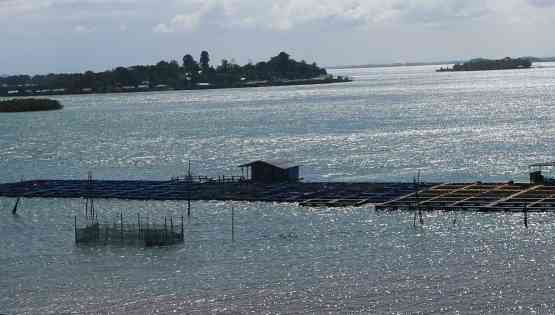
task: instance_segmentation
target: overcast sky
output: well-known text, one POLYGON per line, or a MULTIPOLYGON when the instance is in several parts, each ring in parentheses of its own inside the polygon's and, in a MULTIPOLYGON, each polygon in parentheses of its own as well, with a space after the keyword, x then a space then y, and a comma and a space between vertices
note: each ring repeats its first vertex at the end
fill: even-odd
POLYGON ((552 37, 555 26, 555 0, 202 0, 0 0, 0 74, 66 72, 109 69, 119 65, 152 64, 160 60, 181 59, 184 54, 190 53, 198 60, 201 50, 209 50, 213 64, 219 64, 222 58, 235 59, 237 63, 255 62, 267 59, 283 50, 291 54, 293 58, 323 65, 339 65, 412 61, 426 61, 530 55, 541 56, 555 56, 555 42, 552 37))

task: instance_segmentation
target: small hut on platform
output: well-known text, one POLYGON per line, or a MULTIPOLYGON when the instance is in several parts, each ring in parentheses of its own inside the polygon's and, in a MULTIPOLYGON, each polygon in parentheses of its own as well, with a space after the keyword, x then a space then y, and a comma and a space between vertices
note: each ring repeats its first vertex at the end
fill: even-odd
POLYGON ((544 171, 549 170, 553 171, 555 167, 555 161, 550 162, 538 163, 529 166, 530 170, 530 183, 536 184, 547 185, 555 185, 555 180, 552 176, 548 176, 544 175, 544 171))
POLYGON ((255 182, 274 183, 292 181, 299 181, 300 166, 285 160, 278 160, 268 161, 258 160, 252 162, 240 165, 238 166, 243 170, 243 174, 246 169, 246 178, 255 182))

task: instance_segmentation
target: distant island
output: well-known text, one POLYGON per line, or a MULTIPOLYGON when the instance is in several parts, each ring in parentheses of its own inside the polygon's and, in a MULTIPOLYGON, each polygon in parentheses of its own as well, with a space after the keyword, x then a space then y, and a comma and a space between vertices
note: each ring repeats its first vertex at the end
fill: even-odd
POLYGON ((479 58, 470 60, 470 61, 461 64, 459 63, 455 64, 452 68, 442 68, 435 70, 438 72, 471 71, 498 70, 515 69, 519 69, 530 68, 532 65, 532 61, 527 58, 518 58, 514 59, 507 56, 506 58, 495 60, 479 58))
MULTIPOLYGON (((460 60, 455 60, 447 61, 442 61, 418 62, 402 62, 392 63, 370 64, 348 65, 340 65, 325 67, 328 69, 341 69, 364 68, 372 68, 395 67, 401 67, 424 66, 440 65, 451 64, 459 64, 465 62, 460 60)), ((531 56, 527 57, 520 57, 529 60, 534 63, 537 62, 555 62, 555 57, 536 57, 531 56)))
POLYGON ((404 67, 423 66, 427 66, 447 64, 453 64, 461 62, 452 60, 450 61, 444 61, 422 62, 407 62, 385 63, 370 64, 348 65, 344 65, 325 67, 328 69, 345 69, 368 68, 385 68, 404 67))
POLYGON ((20 98, 19 98, 17 99, 6 100, 0 101, 0 112, 20 112, 37 111, 58 110, 64 108, 57 100, 47 99, 20 98))
POLYGON ((346 77, 328 75, 326 69, 318 67, 316 63, 309 64, 303 60, 299 62, 291 58, 289 54, 282 52, 266 61, 254 64, 238 65, 234 61, 222 60, 220 65, 216 67, 210 66, 210 57, 208 51, 202 51, 198 63, 189 53, 184 56, 181 64, 174 60, 169 62, 161 61, 154 65, 140 65, 128 67, 118 67, 112 70, 100 72, 87 71, 83 73, 36 75, 17 75, 0 77, 0 96, 18 96, 68 94, 101 93, 196 89, 253 87, 283 85, 319 84, 352 81, 346 77))

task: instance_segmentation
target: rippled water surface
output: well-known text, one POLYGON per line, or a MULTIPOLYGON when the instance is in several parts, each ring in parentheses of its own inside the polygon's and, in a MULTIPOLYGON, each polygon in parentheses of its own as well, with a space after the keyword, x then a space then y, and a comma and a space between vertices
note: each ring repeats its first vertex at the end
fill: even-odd
MULTIPOLYGON (((411 212, 377 213, 369 207, 338 209, 314 209, 282 204, 194 202, 192 218, 185 221, 186 243, 177 247, 147 249, 116 246, 78 247, 73 244, 73 215, 81 215, 82 200, 24 199, 17 216, 10 215, 14 200, 0 197, 0 313, 28 313, 192 313, 245 312, 262 313, 351 312, 392 313, 418 311, 429 313, 555 313, 555 252, 553 248, 555 215, 532 213, 530 229, 523 229, 521 214, 427 213, 424 226, 413 227, 411 212), (236 241, 231 241, 230 208, 235 207, 236 241)), ((528 70, 463 73, 434 73, 435 67, 413 67, 336 70, 338 74, 354 76, 356 82, 345 84, 202 91, 73 96, 57 97, 66 107, 56 112, 6 114, 0 115, 0 183, 35 178, 83 178, 90 169, 98 179, 166 178, 185 173, 186 160, 192 160, 194 173, 205 175, 240 174, 235 166, 249 160, 287 158, 301 163, 304 180, 371 181, 409 180, 420 169, 426 181, 526 180, 528 163, 553 159, 555 139, 555 63, 528 70)), ((138 213, 156 218, 166 215, 181 216, 185 205, 179 202, 96 201, 103 221, 118 221, 120 210, 130 222, 138 213)))

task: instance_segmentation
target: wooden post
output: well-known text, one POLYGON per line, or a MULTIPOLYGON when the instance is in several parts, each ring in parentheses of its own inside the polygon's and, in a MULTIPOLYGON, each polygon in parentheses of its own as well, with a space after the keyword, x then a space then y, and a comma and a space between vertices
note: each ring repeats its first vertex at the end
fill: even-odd
POLYGON ((170 216, 170 230, 171 242, 173 245, 174 241, 174 231, 173 220, 173 216, 170 216))
POLYGON ((188 180, 186 181, 191 182, 192 182, 191 164, 191 160, 189 158, 188 163, 188 180))
POLYGON ((231 224, 232 222, 231 226, 232 224, 232 241, 234 241, 234 208, 233 204, 231 210, 232 213, 231 224))
POLYGON ((191 206, 190 191, 188 193, 188 199, 187 212, 187 216, 190 217, 191 213, 191 206))
POLYGON ((420 197, 418 193, 420 189, 420 170, 418 170, 417 180, 416 193, 417 204, 419 215, 420 220, 420 224, 422 225, 424 224, 420 202, 420 197))
POLYGON ((96 215, 95 216, 95 228, 96 234, 95 239, 97 242, 100 238, 100 225, 98 223, 98 219, 96 215))
POLYGON ((123 227, 123 214, 121 210, 120 215, 120 232, 121 240, 123 243, 124 238, 123 227))
POLYGON ((184 241, 184 218, 185 217, 181 216, 181 240, 184 241))
POLYGON ((141 238, 141 230, 140 217, 140 213, 137 213, 137 227, 138 231, 137 232, 137 237, 139 241, 141 238))
POLYGON ((166 242, 168 238, 167 235, 167 218, 165 215, 164 220, 164 239, 166 242))
POLYGON ((14 206, 12 210, 12 214, 15 215, 17 211, 17 210, 21 197, 18 197, 14 206))
POLYGON ((528 216, 527 214, 528 212, 526 204, 525 204, 523 209, 524 215, 524 224, 527 229, 528 227, 528 216))
MULTIPOLYGON (((417 227, 416 226, 417 210, 416 207, 412 210, 414 210, 413 225, 413 227, 417 227)), ((415 189, 415 195, 417 194, 416 183, 416 177, 413 177, 413 186, 415 189)), ((410 208, 410 204, 409 202, 409 206, 410 208)))

